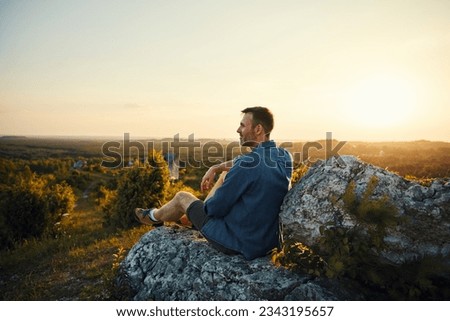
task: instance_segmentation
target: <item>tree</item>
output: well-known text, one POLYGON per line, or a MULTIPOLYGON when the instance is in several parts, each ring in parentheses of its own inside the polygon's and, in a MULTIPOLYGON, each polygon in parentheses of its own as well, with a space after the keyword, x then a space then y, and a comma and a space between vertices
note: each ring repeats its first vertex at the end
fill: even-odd
POLYGON ((71 187, 64 182, 60 184, 54 184, 55 179, 52 175, 44 176, 40 176, 31 172, 27 166, 23 172, 16 177, 14 184, 1 186, 0 191, 0 244, 4 247, 10 247, 16 242, 32 237, 51 236, 55 231, 55 224, 60 221, 63 214, 72 210, 75 204, 75 196, 71 187))
POLYGON ((159 152, 153 151, 148 159, 148 163, 140 164, 136 164, 132 167, 123 169, 122 175, 118 181, 118 186, 116 191, 107 191, 103 188, 104 199, 99 201, 104 210, 106 215, 107 223, 116 227, 123 228, 131 227, 135 223, 134 214, 134 209, 138 207, 150 208, 155 207, 159 207, 166 201, 170 184, 168 166, 159 152), (104 200, 109 197, 111 203, 104 200))

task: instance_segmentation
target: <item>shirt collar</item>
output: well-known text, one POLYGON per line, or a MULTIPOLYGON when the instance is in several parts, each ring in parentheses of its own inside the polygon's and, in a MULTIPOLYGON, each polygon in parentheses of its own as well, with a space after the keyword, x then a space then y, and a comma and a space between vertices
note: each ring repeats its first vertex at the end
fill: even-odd
POLYGON ((276 145, 274 141, 272 140, 268 140, 270 141, 265 141, 260 143, 257 147, 258 148, 269 148, 276 147, 276 145))

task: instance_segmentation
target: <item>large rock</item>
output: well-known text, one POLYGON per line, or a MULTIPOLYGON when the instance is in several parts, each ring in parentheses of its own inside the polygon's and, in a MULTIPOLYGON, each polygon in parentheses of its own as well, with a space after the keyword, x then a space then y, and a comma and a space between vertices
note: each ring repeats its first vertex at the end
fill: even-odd
POLYGON ((247 261, 240 255, 230 256, 220 253, 214 249, 195 231, 184 228, 160 227, 145 234, 141 239, 130 251, 121 265, 119 280, 121 286, 125 284, 131 294, 131 299, 138 300, 310 300, 335 300, 339 298, 310 277, 295 274, 283 268, 278 268, 273 265, 268 257, 247 261))
MULTIPOLYGON (((118 282, 129 295, 128 299, 143 300, 327 300, 360 300, 365 298, 358 289, 345 290, 349 282, 316 278, 297 274, 273 265, 268 257, 247 261, 241 255, 229 256, 214 250, 197 231, 175 226, 152 229, 132 248, 121 265, 118 282)), ((324 228, 337 227, 351 228, 357 226, 364 226, 364 222, 359 222, 357 217, 348 211, 343 199, 350 183, 354 185, 356 198, 361 198, 375 176, 377 183, 370 198, 375 199, 386 198, 386 202, 396 207, 392 214, 399 218, 399 225, 386 229, 384 238, 387 248, 380 255, 382 259, 398 264, 423 255, 443 255, 448 257, 450 250, 450 184, 448 180, 436 180, 428 187, 404 179, 383 169, 367 164, 352 156, 343 156, 339 162, 335 159, 316 163, 301 180, 286 195, 280 216, 283 226, 285 237, 312 246, 316 245, 321 235, 320 230, 324 228)))
POLYGON ((360 199, 367 189, 369 183, 374 176, 378 182, 372 194, 371 199, 379 199, 385 197, 386 201, 397 208, 396 215, 400 222, 396 227, 388 228, 384 238, 387 248, 380 256, 396 264, 426 255, 450 255, 450 182, 445 179, 436 180, 428 187, 405 179, 393 173, 378 167, 363 162, 352 156, 343 156, 339 159, 332 158, 325 162, 319 162, 312 166, 303 178, 290 190, 285 198, 280 216, 284 230, 285 238, 297 240, 309 246, 315 246, 321 235, 320 228, 340 227, 351 228, 357 225, 363 225, 358 219, 347 210, 343 197, 350 183, 355 184, 355 196, 360 199))

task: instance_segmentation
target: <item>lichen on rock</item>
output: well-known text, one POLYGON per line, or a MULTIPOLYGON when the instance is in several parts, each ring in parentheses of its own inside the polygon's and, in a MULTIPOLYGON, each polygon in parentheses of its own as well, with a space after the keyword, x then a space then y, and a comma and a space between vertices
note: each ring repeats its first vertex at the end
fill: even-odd
POLYGON ((428 255, 439 255, 448 256, 450 252, 450 184, 448 180, 442 179, 435 180, 430 187, 422 186, 417 182, 409 181, 387 170, 365 163, 353 156, 341 156, 341 162, 331 159, 327 161, 321 161, 312 166, 302 179, 290 190, 285 198, 280 215, 283 227, 285 238, 295 240, 310 246, 315 246, 321 237, 321 229, 336 227, 350 228, 363 225, 360 219, 348 210, 344 197, 350 185, 354 186, 355 197, 361 200, 371 183, 376 179, 376 184, 371 192, 370 200, 385 200, 387 206, 392 206, 396 209, 392 213, 398 223, 394 226, 390 226, 385 230, 384 240, 386 247, 381 256, 395 264, 400 264, 412 259, 428 255))

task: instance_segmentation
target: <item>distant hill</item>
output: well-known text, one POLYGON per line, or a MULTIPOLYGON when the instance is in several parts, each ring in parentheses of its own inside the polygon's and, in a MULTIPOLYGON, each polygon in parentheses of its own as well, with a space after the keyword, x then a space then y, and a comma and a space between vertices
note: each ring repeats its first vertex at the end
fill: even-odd
POLYGON ((1 136, 0 139, 25 139, 28 137, 24 136, 19 136, 9 135, 7 136, 1 136))

